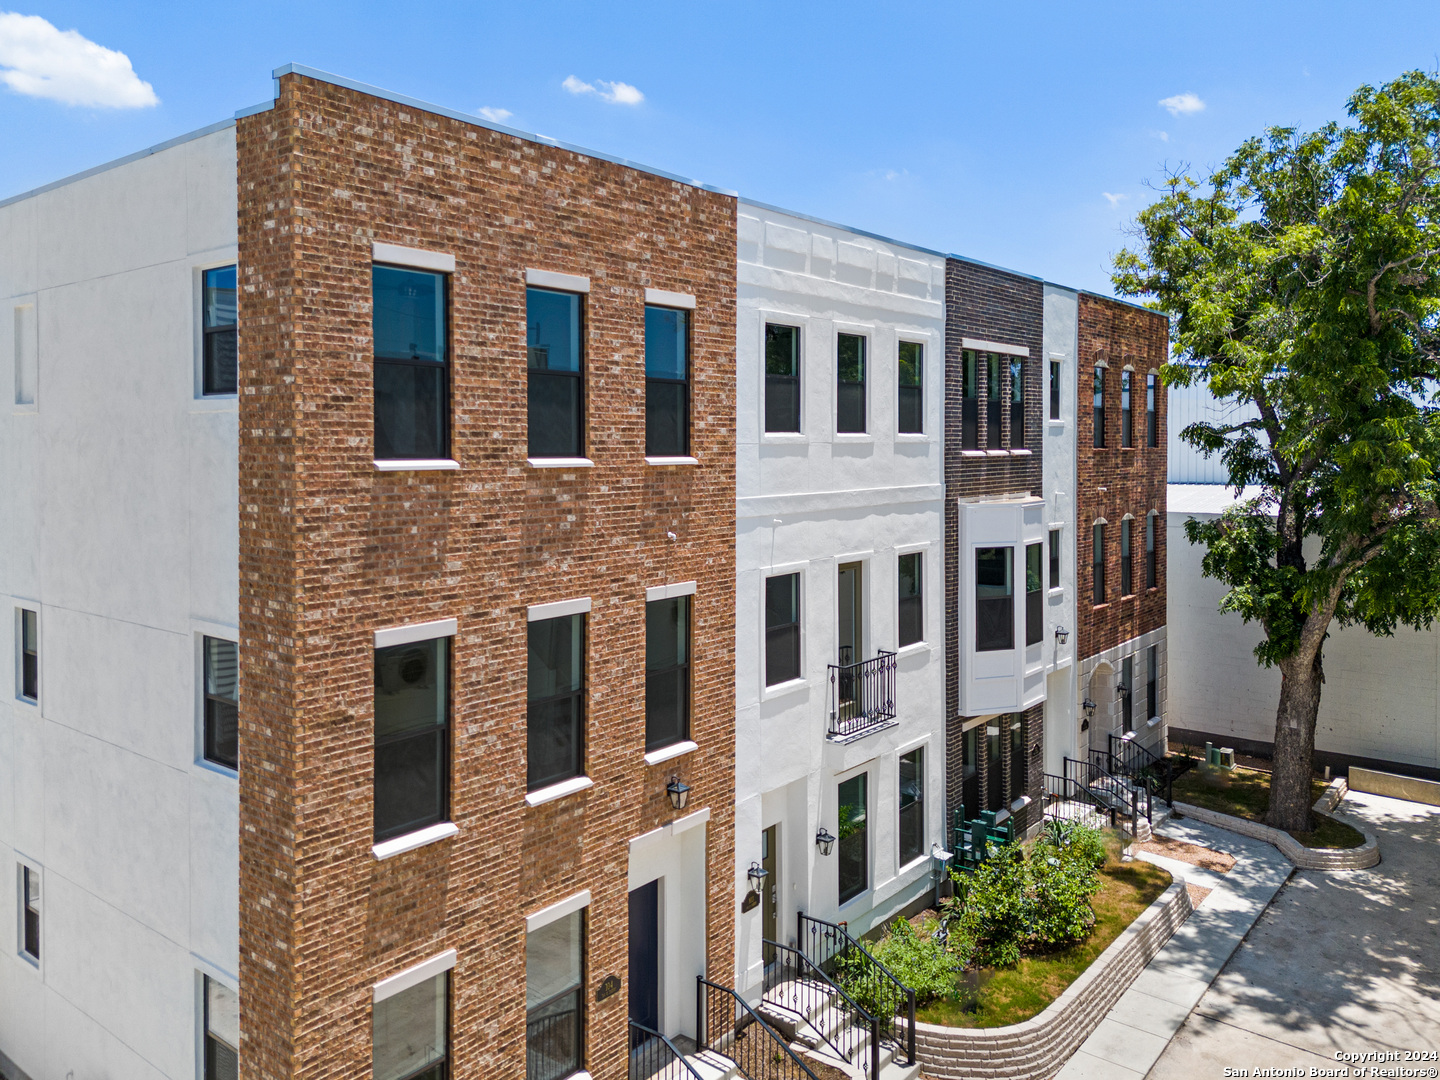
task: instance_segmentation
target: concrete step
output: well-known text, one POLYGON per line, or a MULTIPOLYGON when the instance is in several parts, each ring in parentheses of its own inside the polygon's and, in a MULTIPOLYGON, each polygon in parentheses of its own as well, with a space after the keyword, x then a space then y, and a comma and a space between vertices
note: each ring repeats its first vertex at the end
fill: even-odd
MULTIPOLYGON (((742 1080, 738 1067, 734 1061, 714 1051, 705 1050, 685 1056, 685 1060, 703 1080, 742 1080)), ((688 1072, 673 1062, 654 1079, 656 1080, 695 1080, 688 1072)))

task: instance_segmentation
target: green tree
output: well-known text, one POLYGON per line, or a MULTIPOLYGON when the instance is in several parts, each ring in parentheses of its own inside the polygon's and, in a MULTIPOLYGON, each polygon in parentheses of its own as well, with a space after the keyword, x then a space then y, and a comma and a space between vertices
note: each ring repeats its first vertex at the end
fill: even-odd
POLYGON ((1168 386, 1203 382, 1222 401, 1252 405, 1256 418, 1229 424, 1193 423, 1181 438, 1223 461, 1236 494, 1251 484, 1261 492, 1210 522, 1187 522, 1187 538, 1206 547, 1203 571, 1230 587, 1220 606, 1265 630, 1256 658, 1281 672, 1269 822, 1290 831, 1308 828, 1314 733, 1323 682, 1322 649, 1332 621, 1389 636, 1398 625, 1429 627, 1440 605, 1440 537, 1436 504, 1440 425, 1437 421, 1437 317, 1440 313, 1440 80, 1416 70, 1378 89, 1362 86, 1348 101, 1349 121, 1306 133, 1280 126, 1247 141, 1206 181, 1173 174, 1135 224, 1136 245, 1117 256, 1113 280, 1120 294, 1141 297, 1171 317, 1175 360, 1162 371, 1168 386))

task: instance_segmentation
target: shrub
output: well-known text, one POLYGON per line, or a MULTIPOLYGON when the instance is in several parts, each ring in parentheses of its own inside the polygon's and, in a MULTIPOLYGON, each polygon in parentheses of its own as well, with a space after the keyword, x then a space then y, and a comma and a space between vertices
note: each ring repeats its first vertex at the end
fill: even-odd
POLYGON ((978 868, 957 881, 957 893, 950 910, 960 916, 952 921, 951 926, 958 925, 963 935, 974 943, 974 960, 984 966, 1009 967, 1018 962, 1022 943, 1029 935, 1033 907, 1025 854, 1019 843, 1013 842, 997 849, 992 848, 992 856, 978 868))
MULTIPOLYGON (((959 1000, 962 992, 958 982, 969 956, 963 948, 953 949, 934 936, 940 925, 933 919, 919 931, 905 918, 895 918, 882 940, 869 947, 870 954, 904 985, 915 991, 917 1004, 923 1004, 938 998, 959 1000)), ((893 983, 874 973, 863 956, 853 950, 836 959, 840 984, 863 1009, 877 1017, 898 1006, 892 995, 893 983)), ((951 945, 956 944, 955 934, 947 936, 951 945)))
POLYGON ((1103 866, 1109 856, 1109 846, 1104 832, 1077 821, 1052 820, 1046 820, 1039 843, 1063 851, 1088 862, 1095 867, 1103 866))
POLYGON ((1037 946, 1053 948, 1078 942, 1087 937, 1093 928, 1096 917, 1089 901, 1100 889, 1100 878, 1093 863, 1072 845, 1066 849, 1037 847, 1030 860, 1029 868, 1033 886, 1033 910, 1032 939, 1037 946))

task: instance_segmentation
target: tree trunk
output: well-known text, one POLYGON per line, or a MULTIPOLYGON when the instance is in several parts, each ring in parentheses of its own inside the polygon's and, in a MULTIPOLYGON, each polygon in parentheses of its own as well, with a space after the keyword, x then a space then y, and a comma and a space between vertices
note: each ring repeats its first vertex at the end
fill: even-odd
POLYGON ((1311 785, 1315 731, 1323 682, 1322 649, 1318 643, 1308 657, 1305 650, 1279 663, 1282 679, 1276 722, 1273 768, 1267 821, 1272 827, 1287 831, 1309 831, 1311 827, 1311 785))

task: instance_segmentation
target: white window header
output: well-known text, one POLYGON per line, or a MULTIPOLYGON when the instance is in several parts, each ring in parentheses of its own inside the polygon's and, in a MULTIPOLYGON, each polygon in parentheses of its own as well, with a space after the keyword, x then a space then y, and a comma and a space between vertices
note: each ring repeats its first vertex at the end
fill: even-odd
POLYGON ((645 304, 694 310, 697 305, 695 296, 691 294, 650 288, 645 288, 645 304))
POLYGON ((372 261, 379 263, 392 264, 434 271, 453 273, 456 267, 454 254, 411 248, 377 241, 372 243, 372 261))
POLYGON ((591 598, 587 596, 578 598, 529 606, 527 610, 529 622, 540 621, 591 612, 591 598))
POLYGON ((455 949, 450 949, 373 985, 373 1002, 378 1003, 384 1001, 454 968, 457 961, 457 953, 455 949))
POLYGON ((976 339, 962 338, 962 349, 998 353, 1028 357, 1030 352, 1027 347, 1006 344, 976 339))
POLYGON ((698 589, 695 580, 647 588, 646 593, 647 602, 662 600, 688 595, 694 595, 698 589))
POLYGON ((588 276, 577 275, 534 269, 526 269, 526 285, 586 294, 590 293, 590 280, 588 276))
POLYGON ((532 933, 541 928, 589 906, 591 902, 591 894, 589 890, 584 890, 526 917, 526 933, 532 933))
POLYGON ((450 618, 421 623, 383 629, 374 632, 374 648, 381 648, 455 636, 458 628, 457 619, 450 618))

